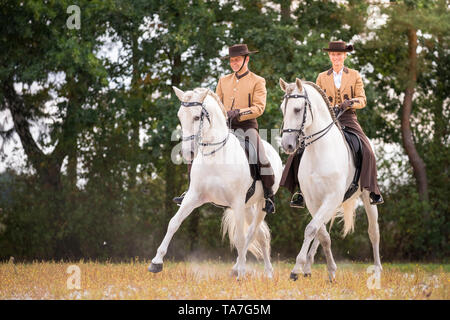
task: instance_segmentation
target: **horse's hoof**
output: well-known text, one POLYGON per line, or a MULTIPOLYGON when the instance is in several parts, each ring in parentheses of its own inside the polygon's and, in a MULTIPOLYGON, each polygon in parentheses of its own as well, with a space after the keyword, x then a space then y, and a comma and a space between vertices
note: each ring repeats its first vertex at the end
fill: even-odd
POLYGON ((151 263, 149 267, 148 266, 148 271, 152 272, 153 273, 157 273, 162 271, 163 269, 163 264, 151 263))
POLYGON ((311 278, 311 273, 305 273, 304 276, 305 278, 309 278, 307 277, 311 278))
POLYGON ((331 284, 336 283, 336 279, 334 275, 329 275, 329 281, 331 284))
POLYGON ((290 279, 294 281, 298 280, 298 274, 297 274, 291 272, 290 277, 290 279))

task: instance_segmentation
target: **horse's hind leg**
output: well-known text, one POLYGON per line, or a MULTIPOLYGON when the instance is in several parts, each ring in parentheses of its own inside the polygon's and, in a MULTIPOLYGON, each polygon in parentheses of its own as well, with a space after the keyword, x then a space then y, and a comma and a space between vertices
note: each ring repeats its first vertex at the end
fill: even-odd
POLYGON ((324 224, 330 220, 334 212, 331 208, 336 208, 339 204, 340 200, 335 197, 327 197, 322 203, 320 207, 313 216, 313 218, 307 226, 305 230, 304 236, 304 240, 300 251, 296 259, 296 263, 291 273, 290 278, 294 280, 298 279, 298 274, 302 271, 306 263, 307 259, 307 254, 311 243, 316 236, 319 230, 324 224))
POLYGON ((157 254, 152 260, 152 262, 148 269, 152 272, 156 273, 162 271, 163 259, 167 251, 167 249, 174 234, 178 229, 183 221, 187 218, 194 209, 200 206, 203 202, 198 199, 198 197, 191 192, 188 191, 180 207, 175 215, 171 219, 168 226, 167 232, 161 244, 157 250, 157 254))
POLYGON ((314 262, 314 258, 316 254, 319 244, 320 246, 320 242, 317 234, 308 252, 307 259, 306 263, 303 269, 304 276, 306 277, 311 276, 311 268, 314 262))
POLYGON ((271 240, 269 227, 264 221, 264 219, 266 212, 262 210, 265 201, 260 201, 256 207, 257 212, 258 216, 262 217, 256 232, 256 239, 257 243, 261 246, 262 253, 264 261, 264 266, 265 273, 268 278, 273 278, 273 268, 270 259, 270 240, 271 240))
POLYGON ((369 192, 365 189, 361 195, 365 208, 368 219, 368 231, 370 240, 372 244, 373 253, 374 259, 374 266, 379 269, 377 271, 381 272, 382 270, 379 251, 379 246, 380 238, 378 220, 378 213, 377 206, 370 204, 369 192))
POLYGON ((334 260, 331 249, 331 239, 329 234, 326 229, 325 225, 321 225, 323 226, 320 228, 317 236, 318 236, 324 252, 326 258, 327 264, 328 273, 330 281, 331 282, 335 279, 335 275, 336 273, 337 267, 334 260))
POLYGON ((246 250, 244 253, 245 244, 246 240, 245 231, 245 209, 242 205, 238 207, 233 207, 232 209, 235 215, 236 231, 234 242, 234 244, 237 250, 238 254, 237 260, 235 264, 232 269, 232 274, 237 275, 237 279, 242 278, 245 274, 246 250))
POLYGON ((316 254, 319 244, 322 244, 323 251, 325 255, 327 263, 327 267, 330 281, 333 281, 335 277, 335 273, 337 269, 331 250, 331 239, 329 234, 326 229, 324 224, 319 230, 308 252, 307 259, 306 263, 303 269, 304 277, 311 276, 311 267, 314 262, 314 258, 316 254))

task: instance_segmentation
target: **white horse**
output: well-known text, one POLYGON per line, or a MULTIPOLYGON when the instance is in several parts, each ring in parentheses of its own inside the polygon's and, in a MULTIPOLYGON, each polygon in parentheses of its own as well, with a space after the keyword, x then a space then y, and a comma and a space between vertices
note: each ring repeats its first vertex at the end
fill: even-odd
POLYGON ((368 219, 368 231, 372 246, 376 273, 382 271, 379 253, 379 232, 377 207, 370 204, 369 193, 366 189, 361 192, 359 188, 350 198, 343 202, 344 196, 354 177, 355 168, 350 149, 338 127, 333 124, 336 120, 332 116, 324 97, 312 83, 305 83, 297 78, 295 83, 288 84, 280 78, 280 87, 286 93, 281 105, 284 121, 282 139, 282 147, 286 153, 291 154, 297 150, 301 143, 306 144, 298 172, 298 179, 307 207, 313 218, 305 229, 304 241, 291 274, 291 279, 296 280, 301 270, 307 277, 311 272, 311 268, 319 243, 322 245, 326 258, 329 277, 331 282, 335 279, 336 265, 331 252, 331 240, 325 226, 338 212, 343 213, 344 227, 343 236, 354 229, 354 218, 356 202, 358 197, 362 199, 368 219))
MULTIPOLYGON (((232 273, 240 279, 245 273, 246 254, 248 249, 258 258, 262 256, 264 260, 266 276, 272 277, 273 269, 270 260, 270 231, 264 219, 266 214, 262 209, 265 203, 261 180, 257 182, 254 195, 245 203, 246 194, 253 181, 250 173, 249 164, 245 153, 238 139, 231 133, 227 126, 226 112, 218 96, 208 89, 200 88, 185 92, 173 86, 175 92, 181 103, 178 113, 182 128, 183 139, 181 152, 184 158, 189 161, 193 160, 192 164, 189 188, 177 212, 170 220, 167 232, 148 270, 155 273, 162 270, 163 260, 172 237, 182 223, 194 209, 205 203, 212 203, 226 207, 222 221, 223 237, 228 232, 231 245, 237 248, 238 255, 236 264, 232 267, 232 273)), ((275 175, 274 193, 278 190, 282 172, 282 162, 277 152, 269 143, 263 141, 265 150, 275 175)))

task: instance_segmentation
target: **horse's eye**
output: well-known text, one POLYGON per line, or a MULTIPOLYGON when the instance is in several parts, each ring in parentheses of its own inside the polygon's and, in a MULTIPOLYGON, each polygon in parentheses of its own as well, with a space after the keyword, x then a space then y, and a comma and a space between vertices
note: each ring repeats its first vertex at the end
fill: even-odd
POLYGON ((200 120, 200 117, 199 116, 195 116, 194 119, 194 121, 196 121, 200 120))
POLYGON ((294 108, 294 111, 296 114, 300 112, 302 110, 299 108, 294 108))

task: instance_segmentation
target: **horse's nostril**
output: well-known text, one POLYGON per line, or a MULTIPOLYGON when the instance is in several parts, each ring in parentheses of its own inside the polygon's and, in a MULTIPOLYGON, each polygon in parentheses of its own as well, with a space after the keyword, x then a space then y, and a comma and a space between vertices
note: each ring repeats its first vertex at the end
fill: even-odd
POLYGON ((192 151, 190 152, 191 158, 194 158, 194 152, 192 151))
POLYGON ((288 150, 292 150, 293 149, 293 145, 291 144, 288 145, 288 150))

